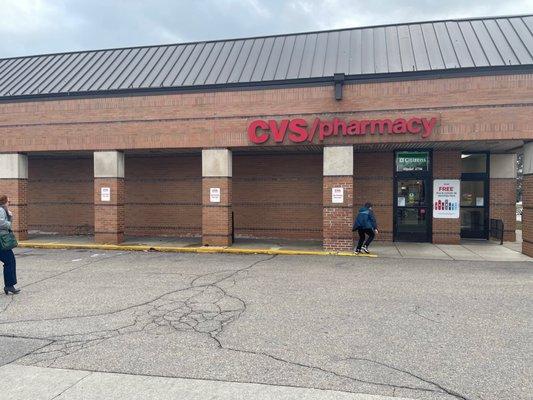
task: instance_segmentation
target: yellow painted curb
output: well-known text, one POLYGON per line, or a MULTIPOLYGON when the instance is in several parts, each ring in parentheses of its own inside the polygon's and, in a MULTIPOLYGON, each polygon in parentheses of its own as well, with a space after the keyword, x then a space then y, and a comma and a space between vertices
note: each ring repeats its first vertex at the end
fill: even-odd
POLYGON ((238 254, 254 254, 277 255, 300 255, 333 256, 362 257, 377 258, 376 254, 361 254, 357 255, 351 252, 333 252, 321 251, 299 250, 254 249, 245 249, 229 247, 183 247, 161 246, 137 245, 122 245, 100 244, 80 244, 58 243, 41 243, 35 242, 23 241, 19 243, 19 247, 24 248, 55 249, 82 249, 105 250, 132 251, 151 251, 166 252, 189 253, 215 253, 238 254))

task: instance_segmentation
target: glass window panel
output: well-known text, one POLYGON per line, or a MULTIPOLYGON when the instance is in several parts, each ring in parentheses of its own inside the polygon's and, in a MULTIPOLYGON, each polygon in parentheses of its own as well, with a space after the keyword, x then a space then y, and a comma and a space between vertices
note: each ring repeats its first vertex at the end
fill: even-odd
POLYGON ((462 154, 461 158, 462 164, 462 173, 487 173, 486 168, 487 154, 462 154))
POLYGON ((484 217, 484 208, 475 208, 465 207, 460 209, 461 217, 461 229, 464 230, 476 232, 482 232, 484 229, 485 218, 484 217))
POLYGON ((426 204, 426 191, 425 189, 424 180, 399 180, 397 183, 397 194, 399 199, 398 204, 402 204, 402 205, 407 207, 412 206, 420 206, 426 204))
POLYGON ((427 211, 426 208, 404 208, 397 208, 397 233, 408 233, 412 234, 421 233, 426 233, 427 229, 426 219, 427 215, 427 211))
POLYGON ((484 181, 461 181, 461 207, 465 207, 472 206, 472 207, 479 206, 485 207, 484 190, 484 181))

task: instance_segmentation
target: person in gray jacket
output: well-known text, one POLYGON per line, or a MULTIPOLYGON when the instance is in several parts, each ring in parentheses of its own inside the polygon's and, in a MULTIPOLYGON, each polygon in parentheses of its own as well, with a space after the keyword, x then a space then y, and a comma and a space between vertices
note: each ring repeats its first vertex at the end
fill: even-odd
MULTIPOLYGON (((15 256, 12 250, 0 250, 0 260, 4 265, 3 271, 4 281, 4 290, 5 294, 11 293, 16 294, 20 292, 20 289, 16 289, 14 285, 17 283, 16 272, 16 261, 15 256)), ((7 196, 3 195, 0 195, 0 235, 4 235, 9 233, 11 229, 13 216, 8 208, 9 202, 7 196)))

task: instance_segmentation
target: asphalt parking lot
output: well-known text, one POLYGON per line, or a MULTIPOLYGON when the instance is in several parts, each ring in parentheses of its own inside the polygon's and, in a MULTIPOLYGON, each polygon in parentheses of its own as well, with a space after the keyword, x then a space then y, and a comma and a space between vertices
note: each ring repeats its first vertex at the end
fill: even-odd
POLYGON ((420 399, 531 399, 533 355, 531 335, 533 318, 533 270, 529 262, 430 261, 422 259, 384 259, 289 256, 149 253, 82 250, 53 250, 17 249, 20 295, 0 297, 0 363, 91 371, 201 379, 323 389, 420 399))

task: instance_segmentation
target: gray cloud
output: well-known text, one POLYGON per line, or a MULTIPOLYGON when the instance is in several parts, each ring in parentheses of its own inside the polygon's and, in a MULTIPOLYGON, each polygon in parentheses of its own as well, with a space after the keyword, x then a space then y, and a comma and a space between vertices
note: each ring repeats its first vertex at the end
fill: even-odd
POLYGON ((382 24, 423 20, 533 13, 533 0, 516 0, 512 1, 490 0, 479 1, 449 0, 445 1, 425 0, 404 1, 384 0, 363 1, 359 0, 173 0, 0 0, 0 12, 2 16, 0 26, 0 57, 91 49, 228 38, 382 24))

